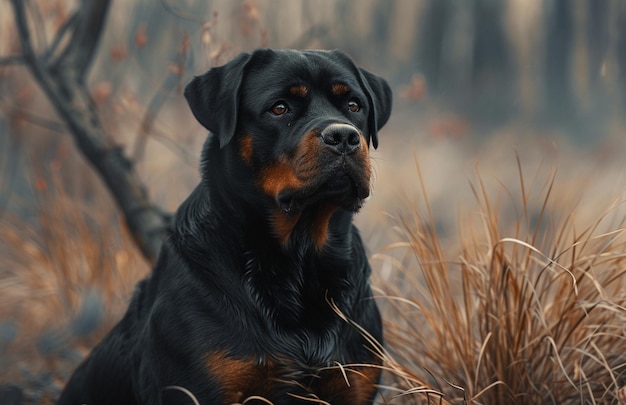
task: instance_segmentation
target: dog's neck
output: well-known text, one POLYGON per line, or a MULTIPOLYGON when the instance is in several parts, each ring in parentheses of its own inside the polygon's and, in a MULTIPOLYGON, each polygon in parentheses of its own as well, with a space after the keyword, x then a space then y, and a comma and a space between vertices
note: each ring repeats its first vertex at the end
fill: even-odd
POLYGON ((353 212, 337 209, 328 222, 327 238, 322 246, 318 246, 311 236, 310 230, 316 217, 315 207, 309 207, 301 214, 286 243, 273 235, 269 223, 272 219, 267 213, 270 208, 262 206, 253 211, 250 206, 242 210, 239 204, 247 204, 243 201, 218 201, 225 196, 204 180, 180 207, 172 234, 173 240, 186 258, 204 258, 205 240, 224 241, 224 249, 238 249, 226 256, 242 258, 242 271, 251 282, 251 288, 285 290, 279 296, 292 296, 292 301, 273 304, 276 308, 294 313, 308 310, 317 311, 317 304, 327 307, 327 299, 345 301, 351 295, 349 280, 354 267, 352 250, 362 247, 359 235, 352 223, 353 212), (227 228, 217 224, 230 224, 227 228))

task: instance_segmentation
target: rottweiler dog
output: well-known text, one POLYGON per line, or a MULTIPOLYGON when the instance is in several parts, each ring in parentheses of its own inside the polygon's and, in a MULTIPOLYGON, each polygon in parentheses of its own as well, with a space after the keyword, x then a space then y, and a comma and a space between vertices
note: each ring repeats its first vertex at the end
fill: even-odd
POLYGON ((383 79, 355 65, 351 59, 340 51, 259 50, 244 54, 191 80, 184 93, 195 118, 211 132, 201 153, 201 182, 179 208, 151 275, 139 283, 125 316, 75 371, 58 402, 63 405, 134 404, 307 404, 311 403, 368 404, 373 403, 380 374, 376 344, 382 344, 381 319, 369 285, 370 268, 361 238, 351 219, 371 192, 370 146, 378 147, 378 130, 388 121, 392 102, 391 89, 383 79))

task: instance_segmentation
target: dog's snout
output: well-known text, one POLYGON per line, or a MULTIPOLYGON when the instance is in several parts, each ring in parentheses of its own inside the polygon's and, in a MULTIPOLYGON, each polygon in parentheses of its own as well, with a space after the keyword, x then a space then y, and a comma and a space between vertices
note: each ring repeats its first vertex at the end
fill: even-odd
POLYGON ((356 128, 348 124, 331 124, 321 132, 321 137, 324 143, 330 147, 333 152, 341 154, 350 154, 355 152, 360 146, 360 133, 356 128))

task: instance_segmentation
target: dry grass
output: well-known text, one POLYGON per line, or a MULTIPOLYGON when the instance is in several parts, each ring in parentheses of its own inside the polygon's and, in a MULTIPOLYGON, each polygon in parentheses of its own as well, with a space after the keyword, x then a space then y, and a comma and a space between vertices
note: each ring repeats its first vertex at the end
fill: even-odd
POLYGON ((125 231, 112 202, 93 175, 86 172, 82 164, 72 165, 68 159, 68 168, 62 168, 60 161, 55 160, 45 169, 31 167, 34 201, 20 201, 25 213, 34 212, 33 217, 26 214, 18 218, 7 212, 3 213, 0 229, 0 374, 0 383, 16 383, 26 387, 29 403, 49 403, 68 375, 85 354, 112 327, 126 307, 134 285, 150 269, 133 245, 132 238, 125 231))
POLYGON ((393 269, 394 280, 379 282, 386 322, 387 360, 389 369, 385 402, 399 403, 538 404, 626 404, 626 238, 623 222, 612 216, 622 201, 616 201, 594 222, 579 230, 573 211, 562 213, 565 203, 554 196, 554 176, 548 179, 538 200, 532 200, 519 169, 523 199, 519 218, 508 226, 500 221, 499 204, 494 204, 480 178, 473 189, 477 202, 478 220, 461 219, 462 248, 457 257, 446 252, 432 224, 436 222, 427 203, 399 218, 398 225, 403 241, 374 256, 374 264, 380 259, 383 268, 393 269))

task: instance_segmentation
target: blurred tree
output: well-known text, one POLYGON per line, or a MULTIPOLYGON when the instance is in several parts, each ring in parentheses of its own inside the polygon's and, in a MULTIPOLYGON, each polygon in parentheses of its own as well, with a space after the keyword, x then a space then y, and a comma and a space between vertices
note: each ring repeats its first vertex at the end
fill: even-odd
POLYGON ((387 60, 392 59, 389 50, 390 37, 393 23, 392 17, 394 10, 398 5, 396 0, 390 0, 383 2, 379 2, 375 4, 372 19, 372 23, 370 33, 370 38, 369 42, 373 45, 368 51, 378 53, 378 55, 371 55, 373 56, 387 60))
POLYGON ((448 17, 451 11, 452 5, 449 0, 434 0, 428 2, 427 8, 420 22, 421 30, 419 37, 421 42, 418 44, 417 69, 424 74, 429 85, 430 91, 436 94, 441 92, 441 88, 446 80, 441 74, 444 70, 442 64, 444 39, 448 25, 448 17))
POLYGON ((547 28, 545 42, 545 80, 546 92, 544 113, 550 120, 562 122, 575 115, 576 107, 572 91, 571 74, 573 41, 572 10, 568 0, 555 0, 545 3, 546 11, 546 24, 547 28))
POLYGON ((476 0, 474 4, 474 38, 472 51, 471 82, 471 95, 472 101, 468 100, 472 113, 482 120, 496 121, 501 125, 508 120, 514 103, 513 90, 516 85, 517 76, 514 72, 510 48, 503 26, 506 3, 492 0, 476 0), (471 102, 480 96, 481 103, 471 102))
POLYGON ((586 31, 588 55, 588 76, 590 96, 593 105, 602 104, 602 100, 606 99, 606 90, 602 78, 602 67, 606 60, 609 49, 609 25, 605 22, 609 21, 609 13, 610 9, 608 0, 595 0, 588 3, 586 13, 587 17, 586 24, 586 31))
POLYGON ((616 51, 618 62, 618 75, 621 79, 618 83, 619 92, 620 98, 621 96, 620 103, 619 114, 626 116, 626 6, 622 3, 620 12, 617 17, 617 26, 619 27, 616 51))
POLYGON ((53 40, 45 45, 43 50, 35 49, 32 32, 34 23, 28 19, 27 6, 36 7, 35 3, 28 3, 21 0, 11 0, 22 53, 15 57, 26 65, 60 117, 67 127, 79 149, 105 182, 123 213, 128 227, 145 257, 154 262, 170 217, 151 202, 146 188, 133 166, 133 162, 126 156, 123 150, 104 129, 86 83, 86 77, 94 57, 105 23, 110 0, 83 0, 73 14, 66 19, 53 40))

